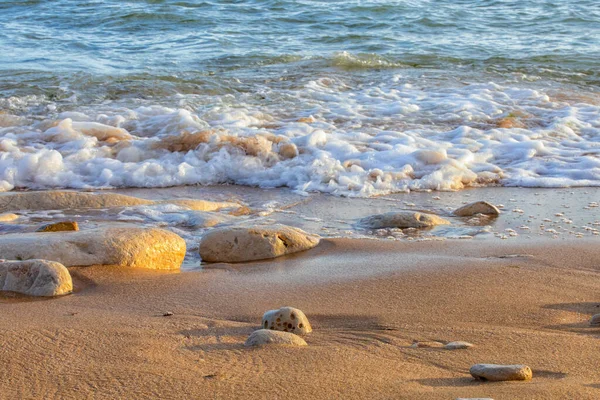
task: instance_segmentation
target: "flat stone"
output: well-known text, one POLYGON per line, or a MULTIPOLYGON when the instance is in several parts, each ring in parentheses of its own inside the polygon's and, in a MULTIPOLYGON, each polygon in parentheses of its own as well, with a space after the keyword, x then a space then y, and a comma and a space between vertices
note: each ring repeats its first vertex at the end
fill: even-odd
POLYGON ((297 228, 281 225, 274 225, 270 227, 255 227, 251 228, 237 227, 219 228, 209 232, 200 240, 199 252, 202 260, 208 262, 241 262, 273 258, 310 249, 316 246, 320 240, 319 235, 309 234, 297 228))
POLYGON ((473 216, 477 214, 482 214, 492 216, 497 216, 500 214, 500 210, 495 206, 490 203, 483 201, 478 201, 466 205, 457 209, 453 213, 454 215, 462 217, 466 217, 473 216))
POLYGON ((59 235, 51 232, 41 232, 0 235, 0 254, 7 259, 27 260, 40 258, 59 262, 66 266, 113 265, 128 267, 155 269, 179 269, 186 252, 186 245, 184 240, 176 234, 165 230, 153 228, 125 227, 101 228, 81 231, 64 232, 59 235))
POLYGON ((153 201, 114 193, 91 193, 71 191, 45 191, 41 192, 11 192, 0 194, 0 208, 4 211, 39 210, 58 210, 67 209, 106 208, 145 205, 154 203, 153 201))
POLYGON ((231 202, 222 202, 202 200, 192 199, 175 199, 173 200, 167 200, 159 202, 164 203, 172 204, 192 210, 199 211, 218 211, 222 209, 237 209, 243 206, 239 204, 231 202))
POLYGON ((359 225, 364 227, 373 229, 390 228, 398 228, 402 229, 409 228, 426 228, 433 227, 437 225, 445 225, 450 224, 450 222, 436 215, 418 212, 408 211, 403 211, 399 212, 391 212, 383 214, 374 215, 364 218, 359 221, 359 225))
POLYGON ((454 342, 450 342, 445 345, 444 346, 445 349, 450 350, 467 349, 473 347, 474 345, 470 343, 462 341, 452 341, 454 342))
POLYGON ((0 215, 0 222, 11 222, 19 218, 19 216, 13 213, 3 213, 1 214, 0 215))
POLYGON ((469 372, 475 379, 486 381, 509 381, 516 380, 523 381, 532 379, 532 370, 527 365, 507 365, 485 364, 476 364, 471 367, 469 372))
POLYGON ((279 309, 267 311, 263 316, 261 325, 264 329, 268 329, 294 333, 296 334, 303 335, 312 332, 312 328, 305 314, 301 310, 290 307, 283 307, 279 309))
POLYGON ((235 217, 228 215, 215 212, 194 211, 190 211, 189 217, 184 224, 186 227, 197 228, 204 228, 213 227, 220 224, 231 222, 235 217))
POLYGON ((37 259, 22 261, 8 261, 0 262, 0 290, 14 292, 32 296, 57 296, 71 293, 73 288, 71 276, 69 272, 65 266, 57 262, 37 259))
POLYGON ((62 222, 53 223, 42 226, 35 231, 40 232, 49 232, 70 231, 79 231, 78 223, 75 221, 64 221, 62 222))
POLYGON ((440 342, 434 341, 414 341, 411 345, 412 348, 440 348, 444 347, 444 344, 440 342))
POLYGON ((248 338, 245 343, 245 347, 251 347, 267 345, 277 345, 300 346, 306 346, 307 344, 304 339, 297 335, 292 333, 272 330, 262 329, 253 332, 248 338))
POLYGON ((591 326, 600 326, 600 314, 596 314, 592 316, 589 323, 590 323, 591 326))

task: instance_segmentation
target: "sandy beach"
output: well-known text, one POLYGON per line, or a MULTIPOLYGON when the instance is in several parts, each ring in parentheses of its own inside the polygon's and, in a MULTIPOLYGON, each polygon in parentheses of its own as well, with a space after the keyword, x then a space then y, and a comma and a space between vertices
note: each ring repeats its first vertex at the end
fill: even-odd
POLYGON ((217 399, 262 398, 450 399, 464 397, 485 397, 497 399, 595 399, 600 391, 597 369, 598 328, 588 327, 589 316, 600 311, 599 293, 600 249, 592 239, 553 241, 545 238, 523 242, 491 240, 402 242, 342 239, 324 240, 316 249, 273 260, 240 264, 214 264, 209 268, 180 274, 99 266, 70 269, 75 285, 75 294, 45 301, 13 296, 2 298, 0 359, 5 370, 0 389, 3 398, 94 398, 98 399, 187 398, 217 399), (259 327, 263 311, 288 305, 304 310, 315 330, 306 337, 307 348, 274 347, 249 349, 242 345, 249 334, 259 327), (469 366, 478 363, 528 364, 534 372, 532 382, 476 382, 468 373, 469 366), (447 341, 464 340, 476 345, 467 351, 409 347, 414 341, 447 341))

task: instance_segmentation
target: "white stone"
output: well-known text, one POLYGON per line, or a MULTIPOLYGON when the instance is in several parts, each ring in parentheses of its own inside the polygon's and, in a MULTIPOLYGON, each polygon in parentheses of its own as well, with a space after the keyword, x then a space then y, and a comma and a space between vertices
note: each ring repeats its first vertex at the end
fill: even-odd
POLYGON ((479 380, 490 381, 500 381, 523 380, 532 380, 532 370, 527 365, 507 365, 485 364, 476 364, 471 367, 469 373, 475 378, 479 380))
POLYGON ((313 248, 320 242, 319 235, 309 234, 299 229, 282 225, 275 225, 271 227, 256 227, 252 228, 238 227, 219 228, 209 232, 201 239, 199 250, 202 260, 208 262, 241 262, 273 258, 313 248))
POLYGON ((6 259, 30 260, 40 258, 59 262, 66 266, 115 265, 130 267, 154 269, 179 269, 186 252, 186 245, 184 240, 174 233, 164 230, 152 228, 124 227, 114 228, 100 228, 89 230, 56 233, 48 232, 25 233, 0 235, 0 254, 6 259))
POLYGON ((445 225, 450 224, 450 222, 436 215, 418 212, 408 211, 402 211, 400 212, 392 212, 365 217, 359 221, 359 225, 364 227, 373 229, 390 228, 398 228, 402 229, 409 228, 426 228, 438 225, 445 225))
POLYGON ((262 326, 264 329, 268 329, 295 333, 296 334, 303 335, 312 332, 312 328, 305 314, 301 310, 290 307, 283 307, 279 309, 267 311, 263 316, 262 321, 262 326))
POLYGON ((37 259, 22 261, 8 261, 0 262, 0 290, 20 293, 32 296, 56 296, 71 293, 73 288, 71 276, 69 272, 65 266, 57 262, 37 259))
POLYGON ((454 342, 447 343, 444 347, 445 349, 450 350, 467 349, 473 347, 474 345, 470 343, 462 341, 452 341, 454 342))
POLYGON ((479 201, 477 202, 471 203, 457 209, 453 213, 454 215, 462 217, 467 217, 472 216, 477 214, 481 214, 493 216, 497 216, 500 214, 500 210, 495 206, 490 203, 483 201, 479 201))
POLYGON ((306 346, 307 344, 304 339, 292 333, 265 329, 261 329, 254 332, 249 336, 245 343, 245 347, 251 347, 267 345, 278 345, 301 346, 306 346))

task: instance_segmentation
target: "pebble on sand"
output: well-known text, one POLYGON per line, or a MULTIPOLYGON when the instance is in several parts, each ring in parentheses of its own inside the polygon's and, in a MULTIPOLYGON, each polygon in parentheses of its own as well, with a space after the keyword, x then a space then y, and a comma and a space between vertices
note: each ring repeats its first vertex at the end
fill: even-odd
POLYGON ((495 206, 490 203, 483 201, 476 201, 478 202, 471 203, 457 209, 452 213, 455 215, 461 217, 467 217, 472 216, 478 214, 482 214, 492 216, 497 216, 500 214, 500 210, 495 206))
POLYGON ((520 381, 532 380, 532 372, 531 368, 525 365, 507 365, 485 364, 476 364, 471 367, 469 373, 476 379, 486 381, 511 381, 515 380, 520 381))
POLYGON ((474 345, 470 343, 462 341, 454 341, 447 343, 444 347, 445 349, 450 350, 467 349, 473 347, 474 345))
POLYGON ((591 326, 600 326, 600 314, 596 314, 592 316, 589 323, 590 323, 591 326))
POLYGON ((248 338, 245 343, 245 347, 252 347, 266 345, 277 345, 300 346, 306 346, 307 344, 304 339, 297 335, 289 332, 276 331, 267 329, 259 329, 261 330, 254 331, 248 338))
POLYGON ((312 328, 305 314, 301 310, 290 307, 283 307, 279 309, 267 311, 263 316, 262 321, 262 327, 266 329, 290 332, 297 334, 302 335, 312 332, 312 328))
POLYGON ((415 348, 440 348, 444 347, 444 344, 440 342, 434 341, 413 341, 413 342, 410 347, 415 348))
POLYGON ((73 288, 71 276, 69 272, 65 266, 57 262, 37 259, 22 261, 6 261, 0 262, 0 291, 10 291, 32 296, 42 296, 47 297, 64 295, 72 292, 73 288))
POLYGON ((230 227, 216 229, 208 233, 200 241, 199 252, 202 260, 208 262, 241 262, 273 258, 310 249, 318 245, 320 239, 319 235, 309 234, 297 228, 281 225, 274 225, 270 227, 230 227))
POLYGON ((448 225, 450 222, 436 215, 418 212, 408 211, 403 211, 399 212, 392 212, 374 215, 362 218, 358 224, 366 228, 376 229, 387 228, 398 228, 402 229, 409 228, 424 228, 433 227, 439 225, 448 225))

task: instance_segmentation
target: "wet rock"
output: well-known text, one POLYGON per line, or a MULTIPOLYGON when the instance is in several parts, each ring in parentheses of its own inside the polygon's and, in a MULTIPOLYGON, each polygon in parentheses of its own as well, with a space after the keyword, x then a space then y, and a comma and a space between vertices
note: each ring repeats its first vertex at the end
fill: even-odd
POLYGON ((500 214, 500 210, 495 206, 487 202, 483 201, 479 201, 477 202, 471 203, 457 209, 452 213, 455 215, 461 217, 468 217, 473 216, 477 214, 482 214, 490 216, 497 216, 500 214))
POLYGON ((398 228, 402 229, 409 228, 424 228, 433 227, 437 225, 445 225, 450 224, 450 222, 436 215, 418 212, 408 211, 403 211, 401 212, 392 212, 370 216, 362 219, 359 221, 359 225, 364 227, 373 229, 390 228, 398 228))
POLYGON ((301 310, 290 307, 283 307, 279 309, 267 311, 263 316, 262 321, 262 328, 267 329, 296 333, 295 334, 303 335, 312 332, 312 328, 305 314, 301 310))
POLYGON ((32 296, 57 296, 71 293, 73 288, 71 276, 69 272, 65 266, 57 262, 37 259, 22 261, 8 261, 0 262, 0 290, 20 293, 32 296))
POLYGON ((35 231, 40 232, 49 232, 70 231, 79 231, 78 223, 75 221, 64 221, 62 222, 53 223, 42 226, 35 231))
POLYGON ((19 216, 13 213, 4 213, 0 214, 0 222, 10 222, 15 220, 19 218, 19 216))
POLYGON ((434 341, 414 341, 411 345, 412 348, 440 348, 444 347, 444 344, 440 342, 434 341))
POLYGON ((532 372, 529 366, 523 365, 507 365, 485 364, 476 364, 471 367, 469 373, 475 378, 479 380, 490 381, 507 381, 518 380, 523 381, 532 379, 532 372))
POLYGON ((591 326, 600 326, 600 314, 596 314, 592 316, 589 323, 590 323, 591 326))
POLYGON ((90 193, 70 191, 46 191, 42 192, 13 192, 5 193, 0 195, 0 209, 4 211, 37 210, 83 209, 90 208, 103 208, 133 206, 152 204, 153 202, 149 200, 128 196, 112 193, 90 193))
POLYGON ((190 211, 189 218, 184 224, 185 226, 195 228, 206 228, 215 226, 224 223, 226 223, 231 221, 235 218, 231 216, 213 212, 194 211, 190 211))
POLYGON ((41 258, 59 262, 66 266, 113 265, 129 267, 153 269, 179 269, 185 255, 186 249, 185 241, 177 235, 168 231, 154 228, 121 227, 117 228, 101 228, 82 231, 65 232, 59 235, 52 233, 28 233, 0 235, 0 253, 4 258, 24 260, 41 258))
POLYGON ((447 343, 444 347, 445 349, 450 350, 467 349, 473 347, 474 345, 470 343, 462 341, 452 341, 454 342, 447 343))
POLYGON ((191 210, 200 211, 218 211, 222 209, 236 209, 242 207, 240 204, 231 202, 220 202, 203 200, 191 199, 176 199, 172 200, 166 200, 159 203, 164 203, 173 204, 178 206, 187 208, 191 210))
POLYGON ((278 345, 301 346, 305 346, 308 344, 301 337, 295 334, 287 332, 277 331, 265 329, 261 329, 254 332, 249 336, 245 343, 245 347, 251 347, 267 345, 278 345))
POLYGON ((199 251, 202 260, 208 262, 241 262, 273 258, 313 248, 320 242, 319 235, 309 234, 299 229, 282 225, 275 225, 271 227, 256 227, 252 228, 238 227, 219 228, 207 233, 200 242, 199 251))

